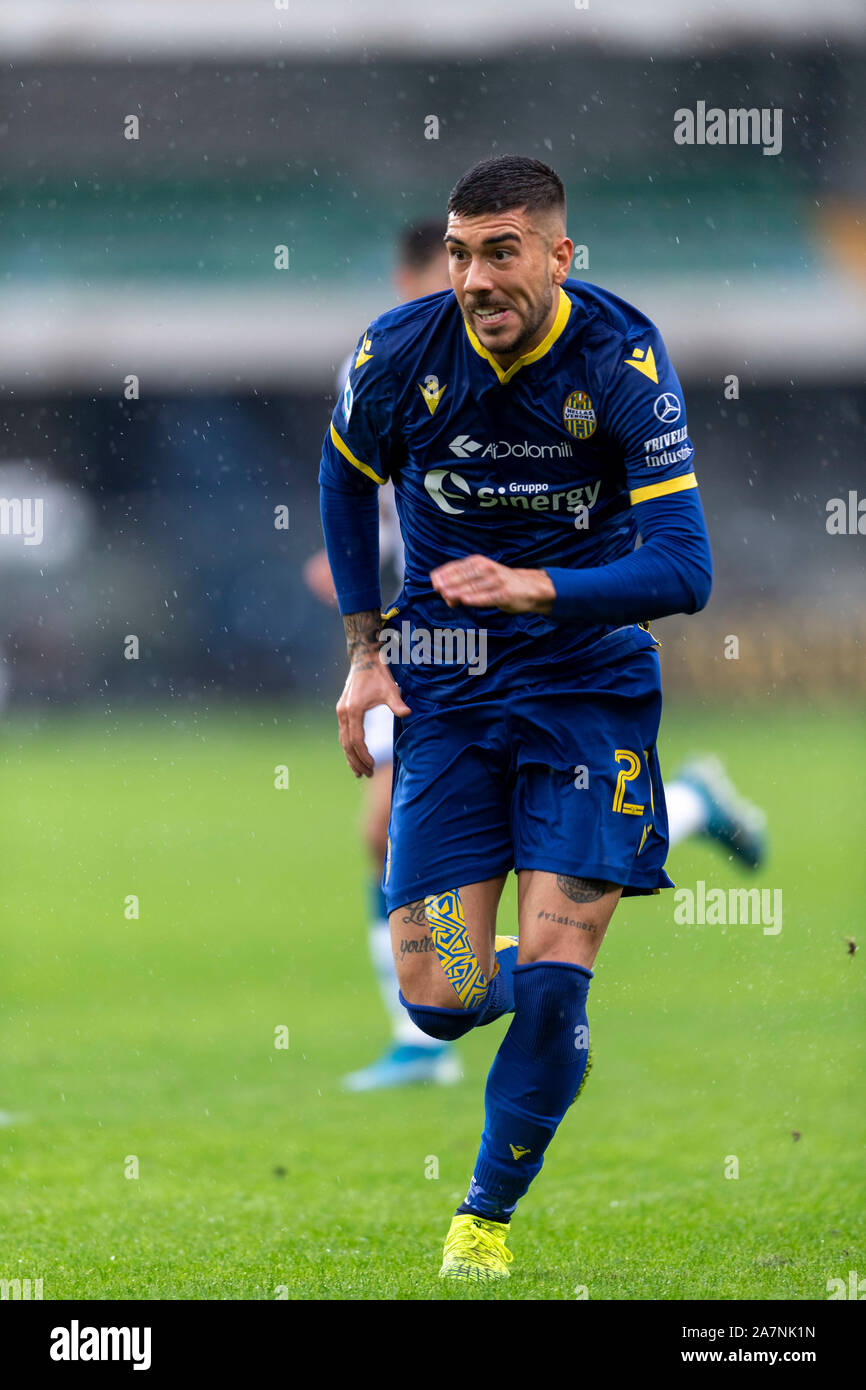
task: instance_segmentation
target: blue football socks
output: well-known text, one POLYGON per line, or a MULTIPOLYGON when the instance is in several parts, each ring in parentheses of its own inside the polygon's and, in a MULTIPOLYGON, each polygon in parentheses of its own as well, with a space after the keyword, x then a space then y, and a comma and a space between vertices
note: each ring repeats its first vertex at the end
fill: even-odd
POLYGON ((485 1127, 469 1191, 457 1214, 472 1213, 506 1223, 542 1165, 545 1151, 579 1089, 586 1067, 589 1040, 586 1003, 592 972, 581 966, 563 962, 541 961, 513 968, 514 1018, 490 1069, 485 1094, 485 1127))

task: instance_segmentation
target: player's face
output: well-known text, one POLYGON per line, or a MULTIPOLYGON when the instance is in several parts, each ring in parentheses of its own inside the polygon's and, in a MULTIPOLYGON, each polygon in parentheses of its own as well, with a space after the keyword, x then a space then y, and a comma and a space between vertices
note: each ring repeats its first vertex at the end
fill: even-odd
POLYGON ((552 326, 556 311, 555 287, 567 278, 573 247, 555 218, 534 218, 521 208, 469 218, 450 214, 446 234, 451 282, 466 322, 484 346, 505 366, 539 344, 552 326))

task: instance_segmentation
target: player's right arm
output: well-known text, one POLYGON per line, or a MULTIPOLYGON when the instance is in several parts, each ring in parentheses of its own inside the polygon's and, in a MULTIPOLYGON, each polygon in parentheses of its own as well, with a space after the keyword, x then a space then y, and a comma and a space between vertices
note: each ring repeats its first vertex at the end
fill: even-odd
POLYGON ((350 669, 337 708, 340 742, 349 765, 356 776, 372 776, 374 766, 364 739, 363 718, 367 710, 383 703, 401 718, 410 712, 380 655, 381 598, 379 580, 378 489, 389 477, 392 446, 393 382, 382 343, 373 329, 361 337, 341 399, 336 407, 324 443, 319 477, 323 528, 329 562, 346 633, 350 669))
POLYGON ((346 614, 343 618, 350 664, 345 686, 336 707, 338 720, 340 743, 350 767, 356 776, 373 776, 374 763, 365 743, 363 721, 366 710, 385 704, 400 718, 410 713, 387 667, 381 660, 379 637, 381 614, 378 609, 346 614))

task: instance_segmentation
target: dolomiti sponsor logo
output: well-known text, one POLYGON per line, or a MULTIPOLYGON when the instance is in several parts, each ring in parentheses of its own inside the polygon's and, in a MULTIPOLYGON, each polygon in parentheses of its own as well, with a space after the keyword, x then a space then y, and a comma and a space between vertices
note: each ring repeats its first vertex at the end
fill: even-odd
POLYGON ((450 468, 429 469, 424 479, 424 486, 429 495, 441 510, 452 515, 462 514, 469 505, 483 509, 504 506, 526 511, 563 513, 592 508, 598 499, 602 480, 596 480, 580 486, 569 485, 557 487, 546 482, 532 481, 513 481, 473 487, 461 474, 450 468))
POLYGON ((500 440, 484 445, 466 435, 458 435, 449 443, 449 448, 459 459, 476 456, 500 460, 511 458, 541 459, 571 457, 574 453, 571 445, 567 440, 549 444, 537 444, 527 440, 515 442, 500 440))
POLYGON ((448 448, 459 458, 463 458, 470 457, 485 446, 465 435, 457 435, 450 443, 448 448))

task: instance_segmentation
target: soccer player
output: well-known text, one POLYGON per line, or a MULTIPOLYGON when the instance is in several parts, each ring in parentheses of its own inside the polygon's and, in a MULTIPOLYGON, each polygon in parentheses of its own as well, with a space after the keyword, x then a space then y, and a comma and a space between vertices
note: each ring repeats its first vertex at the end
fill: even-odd
MULTIPOLYGON (((364 719, 365 743, 374 763, 374 771, 366 782, 361 831, 371 870, 369 898, 372 907, 368 939, 371 960, 391 1027, 391 1039, 383 1054, 365 1067, 342 1078, 346 1089, 357 1091, 400 1086, 420 1082, 450 1084, 462 1076, 454 1044, 426 1035, 415 1025, 400 1004, 382 883, 391 799, 393 714, 384 704, 366 712, 364 719)), ((669 848, 691 835, 703 834, 717 842, 753 869, 761 862, 765 849, 764 816, 736 793, 716 758, 694 758, 665 788, 669 826, 669 848)), ((402 302, 451 289, 447 250, 443 242, 444 222, 431 219, 408 226, 398 239, 395 284, 402 302)), ((403 550, 391 483, 379 490, 379 528, 380 562, 403 580, 403 550)), ((310 590, 326 604, 338 602, 325 550, 319 550, 305 563, 304 576, 310 590)), ((337 391, 342 393, 356 353, 350 353, 337 372, 337 391)))
POLYGON ((469 169, 450 194, 446 235, 453 292, 432 294, 379 316, 362 337, 323 446, 320 478, 326 547, 347 636, 350 670, 337 707, 341 746, 357 778, 375 770, 362 730, 365 711, 385 703, 396 717, 393 798, 384 880, 402 1004, 419 1029, 449 1041, 508 1012, 515 1014, 487 1076, 484 1130, 468 1193, 450 1225, 440 1275, 458 1279, 503 1278, 513 1257, 505 1242, 512 1214, 542 1165, 545 1151, 583 1083, 589 1047, 586 1001, 595 960, 618 899, 672 886, 666 873, 667 817, 656 749, 661 703, 657 647, 648 620, 704 607, 711 588, 711 561, 679 383, 657 329, 642 313, 606 290, 568 278, 574 247, 566 233, 564 187, 553 169, 534 159, 503 155, 469 169), (377 488, 392 479, 405 547, 405 581, 395 609, 380 613, 377 488), (512 868, 518 876, 519 951, 496 949, 495 918, 505 876, 512 868))

